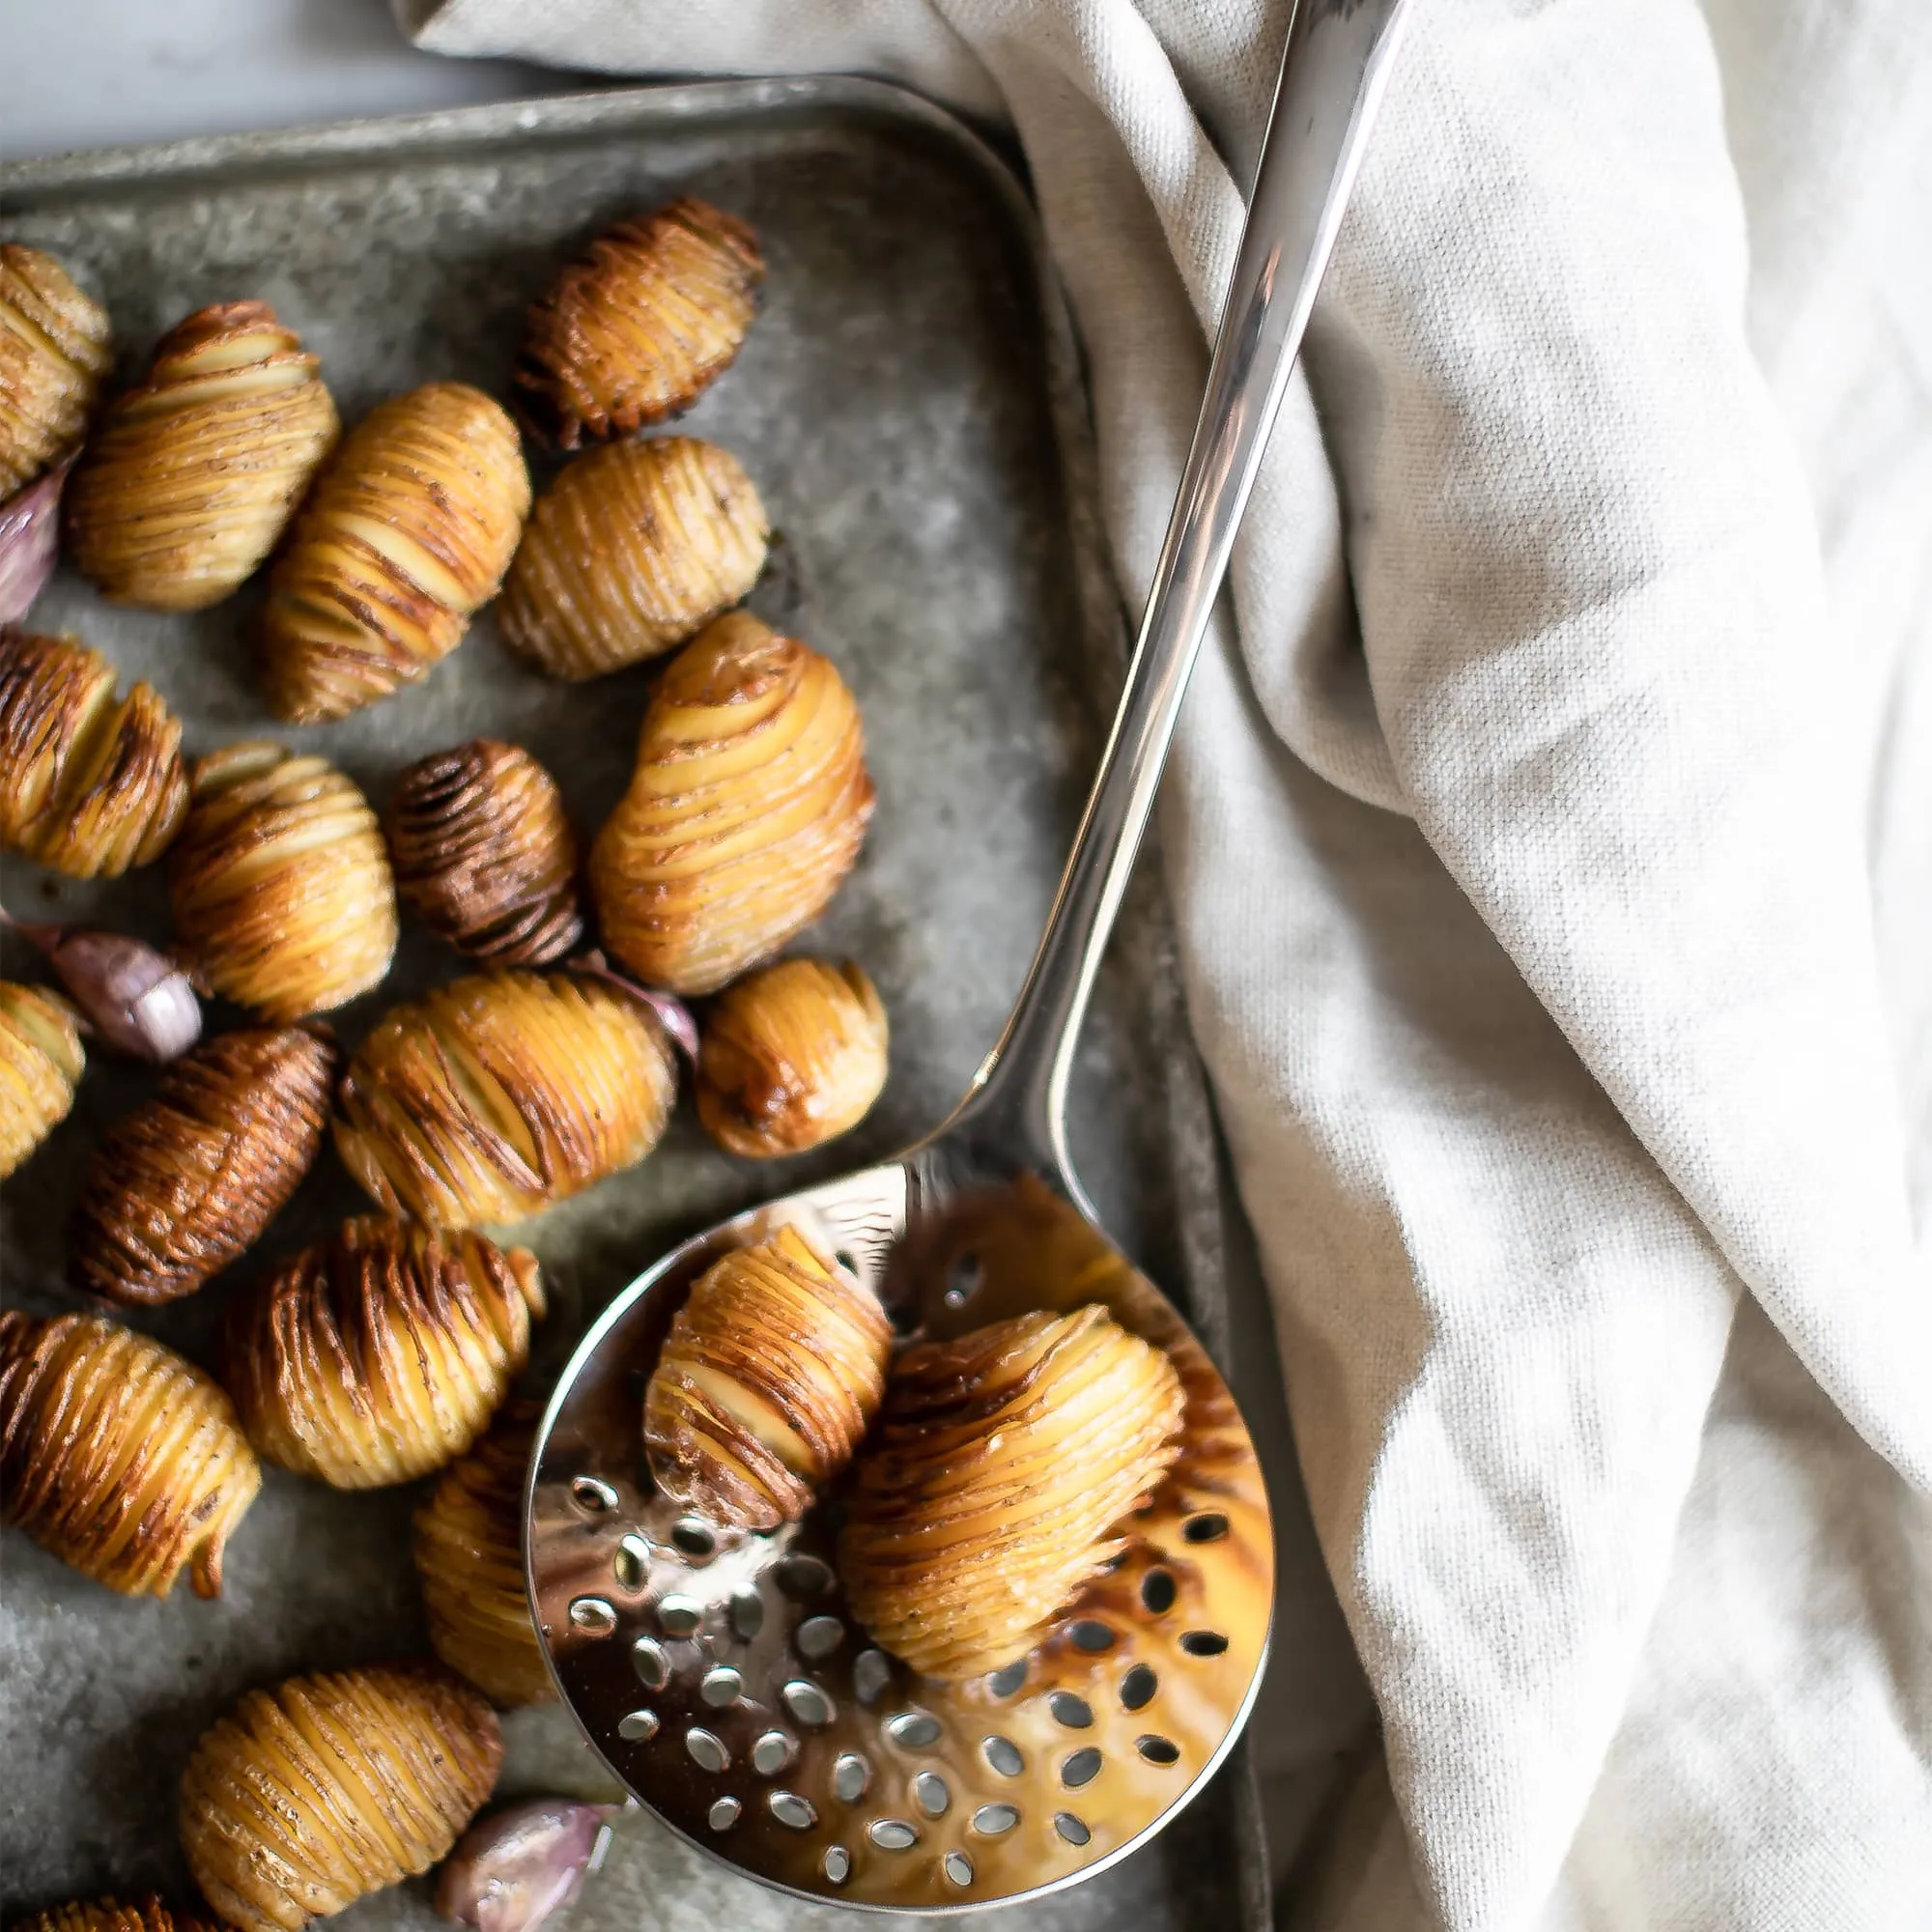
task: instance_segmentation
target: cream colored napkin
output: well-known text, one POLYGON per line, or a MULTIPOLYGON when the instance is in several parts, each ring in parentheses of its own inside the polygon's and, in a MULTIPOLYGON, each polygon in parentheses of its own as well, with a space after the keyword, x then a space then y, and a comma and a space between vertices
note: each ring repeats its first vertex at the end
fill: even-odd
MULTIPOLYGON (((1382 1715, 1387 1753, 1300 1909, 1337 1927, 1893 1928, 1932 1926, 1932 18, 1920 0, 1423 0, 1234 566, 1236 633, 1210 640, 1175 753, 1162 823, 1193 1011, 1273 1294, 1300 1460, 1327 1564, 1382 1715)), ((1256 0, 458 0, 402 6, 422 45, 627 71, 879 71, 1017 128, 1088 352, 1115 555, 1131 602, 1149 577, 1199 395, 1287 14, 1256 0)))

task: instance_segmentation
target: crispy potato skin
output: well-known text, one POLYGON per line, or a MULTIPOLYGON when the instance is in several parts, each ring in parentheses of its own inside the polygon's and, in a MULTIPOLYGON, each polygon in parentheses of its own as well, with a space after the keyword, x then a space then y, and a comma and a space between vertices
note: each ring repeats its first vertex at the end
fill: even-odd
POLYGON ((141 682, 123 697, 112 666, 76 639, 0 630, 0 844, 74 877, 116 877, 161 855, 177 833, 187 809, 188 783, 180 752, 183 725, 152 685, 141 682))
POLYGON ((328 1037, 301 1028, 235 1030, 206 1041, 169 1067, 156 1094, 108 1127, 89 1160, 77 1207, 72 1254, 74 1275, 90 1291, 128 1306, 155 1306, 190 1294, 250 1248, 288 1201, 315 1161, 324 1141, 338 1055, 328 1037))
POLYGON ((541 1412, 535 1404, 513 1403, 479 1442, 446 1470, 415 1519, 413 1555, 421 1585, 432 1644, 440 1660, 482 1690, 497 1707, 510 1708, 554 1700, 556 1693, 528 1610, 522 1548, 523 1490, 541 1412))
POLYGON ((508 646, 553 676, 573 682, 600 675, 672 649, 750 593, 763 567, 769 544, 768 518, 756 489, 737 459, 716 444, 681 436, 599 448, 571 462, 537 503, 504 586, 499 617, 508 646))
POLYGON ((750 974, 724 991, 705 1019, 697 1069, 696 1103, 701 1122, 719 1147, 745 1157, 765 1158, 804 1151, 847 1131, 861 1121, 883 1090, 888 1071, 888 1025, 885 1010, 869 979, 857 964, 797 958, 750 974))
POLYGON ((19 243, 0 243, 0 502, 12 497, 81 441, 112 365, 112 332, 106 312, 78 288, 55 257, 19 243))
POLYGON ((497 966, 537 965, 558 958, 575 947, 583 932, 577 882, 580 866, 579 846, 554 780, 527 752, 497 741, 479 739, 419 760, 399 776, 383 818, 400 895, 444 940, 469 955, 497 966))
POLYGON ((150 1894, 132 1904, 125 1904, 112 1897, 66 1903, 14 1922, 11 1932, 221 1932, 217 1924, 206 1918, 173 1912, 157 1895, 150 1894))
POLYGON ((422 677, 462 640, 472 615, 496 594, 515 550, 530 502, 530 486, 516 427, 498 403, 467 384, 436 382, 380 405, 351 432, 317 479, 271 576, 255 635, 265 697, 274 716, 298 724, 339 718, 422 677))
POLYGON ((165 611, 199 611, 224 599, 251 575, 275 545, 340 431, 336 409, 319 377, 317 361, 265 302, 242 301, 204 308, 184 320, 157 344, 146 382, 111 402, 68 485, 64 506, 72 559, 111 602, 165 611))
POLYGON ((535 1257, 519 1247, 505 1250, 473 1232, 447 1236, 371 1214, 350 1219, 330 1240, 304 1251, 233 1304, 223 1338, 222 1374, 249 1437, 268 1461, 341 1489, 375 1488, 407 1481, 445 1466, 477 1439, 527 1361, 532 1322, 546 1308, 535 1257))
POLYGON ((361 1896, 423 1872, 444 1856, 494 1788, 504 1751, 496 1717, 480 1694, 436 1665, 400 1664, 294 1677, 270 1690, 252 1690, 198 1741, 183 1777, 179 1805, 180 1834, 189 1871, 223 1921, 242 1932, 300 1932, 310 1918, 331 1916, 361 1896))
POLYGON ((224 1546, 260 1488, 260 1469, 227 1397, 213 1378, 160 1344, 103 1318, 74 1314, 42 1321, 10 1309, 0 1313, 0 1517, 81 1573, 124 1594, 166 1596, 185 1568, 198 1597, 219 1595, 224 1546))
POLYGON ((334 1133, 338 1153, 356 1179, 384 1208, 445 1228, 507 1223, 536 1212, 645 1157, 663 1135, 675 1095, 676 1072, 670 1045, 656 1018, 639 1001, 603 980, 568 972, 540 974, 518 971, 470 977, 437 987, 421 1000, 396 1008, 377 1025, 355 1055, 341 1084, 334 1133))
POLYGON ((895 1364, 877 1435, 857 1465, 838 1548, 839 1571, 853 1611, 877 1642, 922 1673, 945 1680, 969 1680, 1023 1657, 1044 1624, 1122 1547, 1119 1527, 1141 1499, 1152 1492, 1178 1453, 1185 1401, 1179 1376, 1164 1352, 1120 1327, 1101 1307, 1090 1306, 1065 1316, 1033 1314, 975 1331, 954 1342, 912 1347, 895 1364))
POLYGON ((168 857, 170 896, 182 947, 214 990, 272 1021, 287 1022, 336 1008, 376 986, 387 973, 399 936, 394 885, 377 816, 355 783, 320 757, 292 755, 272 743, 250 740, 199 759, 192 774, 190 810, 168 857))
POLYGON ((880 1406, 892 1326, 875 1299, 817 1254, 796 1229, 786 1226, 770 1239, 723 1257, 700 1277, 674 1320, 644 1396, 644 1438, 653 1475, 666 1494, 721 1525, 764 1532, 804 1516, 819 1489, 843 1469, 880 1406))
POLYGON ((735 357, 752 324, 765 267, 750 225, 697 198, 685 195, 645 216, 618 223, 597 238, 529 312, 525 344, 514 374, 530 425, 561 449, 626 435, 687 409, 735 357))
POLYGON ((13 1175, 70 1112, 85 1062, 76 1010, 64 997, 44 988, 0 980, 0 1180, 13 1175))
POLYGON ((712 993, 786 943, 821 913, 857 859, 875 804, 858 706, 831 662, 800 641, 781 636, 745 612, 718 619, 671 663, 645 714, 631 785, 593 841, 589 869, 592 898, 609 951, 644 982, 683 994, 712 993))

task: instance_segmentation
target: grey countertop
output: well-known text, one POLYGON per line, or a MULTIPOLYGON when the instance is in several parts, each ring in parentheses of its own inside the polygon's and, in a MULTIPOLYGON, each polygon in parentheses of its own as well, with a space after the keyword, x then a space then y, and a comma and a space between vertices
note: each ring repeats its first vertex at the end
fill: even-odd
POLYGON ((417 52, 398 33, 384 0, 6 0, 0 75, 0 159, 187 135, 313 124, 353 117, 403 113, 555 91, 584 84, 582 78, 512 62, 452 60, 417 52))

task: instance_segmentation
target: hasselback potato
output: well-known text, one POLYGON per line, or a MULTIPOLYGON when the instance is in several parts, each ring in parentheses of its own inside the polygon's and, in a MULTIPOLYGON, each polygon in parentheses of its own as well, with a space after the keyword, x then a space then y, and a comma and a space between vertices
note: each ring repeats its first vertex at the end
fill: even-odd
POLYGON ((42 1321, 12 1309, 0 1313, 0 1518, 82 1573, 122 1593, 167 1596, 185 1567, 197 1596, 218 1595, 225 1544, 260 1488, 260 1469, 227 1397, 210 1377, 160 1344, 102 1318, 73 1314, 42 1321))
POLYGON ((15 1921, 10 1932, 220 1932, 211 1920, 171 1911, 159 1897, 151 1894, 130 1906, 112 1898, 67 1903, 15 1921))
POLYGON ((557 786, 547 771, 521 748, 479 738, 413 763, 397 780, 383 819, 399 893, 439 935, 465 952, 498 965, 533 965, 558 958, 574 947, 583 932, 577 886, 579 848, 557 786))
POLYGON ((401 1664, 293 1677, 270 1690, 252 1690, 198 1741, 183 1777, 179 1812, 183 1851, 197 1885, 225 1922, 245 1932, 299 1932, 311 1918, 329 1917, 364 1895, 424 1871, 443 1857, 491 1793, 504 1750, 495 1714, 476 1691, 435 1666, 401 1664))
POLYGON ((169 856, 169 886, 177 930, 184 949, 215 990, 273 1021, 287 1021, 336 1008, 378 984, 386 973, 399 936, 393 882, 376 815, 355 784, 320 757, 292 755, 272 743, 254 741, 228 747, 199 760, 193 770, 190 811, 169 856))
POLYGON ((746 976, 718 998, 705 1021, 697 1067, 696 1101, 700 1121, 713 1139, 728 1151, 750 1157, 779 1156, 813 1148, 858 1124, 880 1094, 888 1073, 888 1025, 885 1009, 868 977, 856 965, 795 958, 746 976))
POLYGON ((608 949, 645 982, 680 993, 709 993, 778 949, 819 915, 857 858, 874 804, 858 706, 827 658, 736 611, 717 621, 671 663, 645 714, 631 785, 593 843, 589 871, 592 897, 608 949))
POLYGON ((0 1180, 12 1175, 70 1112, 85 1061, 75 1010, 63 997, 46 989, 0 980, 0 1180))
POLYGON ((203 308, 180 323, 156 347, 147 381, 112 401, 67 489, 67 524, 75 563, 111 601, 162 611, 194 611, 222 600, 249 577, 276 543, 339 431, 335 408, 318 374, 318 364, 265 302, 242 301, 203 308))
POLYGON ((724 1256, 698 1279, 673 1321, 645 1392, 644 1436, 653 1476, 666 1495, 723 1525, 762 1532, 798 1519, 810 1507, 816 1490, 845 1466, 879 1406, 893 1333, 878 1301, 817 1253, 796 1228, 787 1225, 770 1239, 724 1256))
POLYGON ((176 834, 187 807, 188 786, 180 753, 183 726, 155 689, 144 681, 120 696, 115 670, 102 657, 74 639, 0 630, 0 843, 75 877, 114 877, 158 857, 176 834))
POLYGON ((584 257, 564 270, 552 291, 532 306, 514 380, 525 393, 523 407, 536 428, 565 449, 575 449, 582 440, 622 436, 685 409, 734 359, 755 313, 755 294, 765 268, 750 226, 696 197, 683 196, 644 217, 620 222, 594 240, 584 257))
POLYGON ((524 1486, 541 1412, 533 1404, 514 1403, 472 1449, 448 1467, 415 1519, 413 1554, 421 1583, 431 1641, 440 1658, 505 1709, 554 1699, 556 1693, 532 1622, 526 1595, 522 1545, 524 1486))
POLYGON ((555 1203, 646 1156, 662 1136, 676 1092, 672 1051, 659 1021, 639 1000, 605 981, 566 972, 541 975, 520 971, 465 978, 392 1010, 367 1037, 343 1077, 334 1130, 337 1150, 352 1174, 383 1207, 442 1228, 511 1222, 555 1203))
POLYGON ((877 1642, 922 1674, 966 1680, 1017 1660, 1086 1580, 1123 1547, 1115 1534, 1132 1509, 1153 1491, 1178 1452, 1184 1403, 1179 1378, 1164 1352, 1120 1327, 1102 1308, 1090 1305, 1065 1317, 1037 1313, 989 1326, 952 1342, 915 1346, 894 1365, 878 1435, 859 1463, 838 1548, 839 1571, 853 1611, 877 1642))
POLYGON ((337 1055, 330 1039, 300 1028, 236 1030, 205 1042, 171 1065, 156 1094, 110 1125, 88 1159, 78 1205, 72 1252, 75 1276, 87 1289, 127 1305, 156 1305, 192 1293, 252 1246, 313 1165, 325 1135, 337 1055))
POLYGON ((499 615, 505 642, 552 675, 570 681, 589 678, 669 650, 747 595, 763 568, 769 537, 766 514, 754 486, 735 458, 719 446, 688 438, 665 438, 595 450, 571 462, 536 504, 504 587, 499 615))
POLYGON ((516 428, 498 403, 465 384, 436 382, 380 405, 350 433, 321 473, 272 571, 255 635, 267 703, 277 717, 296 724, 338 718, 419 678, 459 644, 472 614, 497 592, 529 507, 529 483, 516 428))
POLYGON ((532 1320, 545 1312, 544 1293, 535 1258, 521 1248, 505 1250, 472 1232, 449 1235, 371 1215, 349 1219, 332 1239, 302 1252, 233 1304, 223 1338, 222 1373, 249 1438, 270 1462, 342 1489, 381 1488, 441 1468, 477 1439, 527 1361, 532 1320))
POLYGON ((20 243, 0 243, 0 502, 13 496, 80 441, 112 361, 112 334, 107 314, 75 285, 55 257, 20 243))

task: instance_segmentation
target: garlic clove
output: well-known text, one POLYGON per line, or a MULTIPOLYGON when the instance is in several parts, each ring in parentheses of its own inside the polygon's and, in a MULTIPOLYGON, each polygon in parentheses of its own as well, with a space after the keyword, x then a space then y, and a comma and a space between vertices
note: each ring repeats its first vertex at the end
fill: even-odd
POLYGON ((734 359, 755 314, 755 295, 766 270, 753 231, 746 223, 696 197, 682 196, 646 216, 618 223, 595 239, 583 258, 565 269, 554 289, 532 306, 514 380, 524 393, 522 408, 534 426, 562 449, 624 435, 685 410, 734 359))
POLYGON ((70 457, 0 504, 0 628, 22 622, 52 573, 57 561, 61 494, 74 459, 70 457))
POLYGON ((439 1873, 435 1908, 448 1921, 483 1932, 533 1932, 576 1900, 586 1875, 600 1865, 610 1833, 609 1818, 618 1807, 560 1799, 537 1799, 511 1805, 481 1819, 469 1828, 439 1873))
POLYGON ((98 1035, 110 1045, 133 1057, 158 1064, 173 1061, 196 1042, 201 1031, 201 1007, 186 974, 163 953, 129 935, 81 928, 25 925, 18 928, 43 951, 98 1035))

